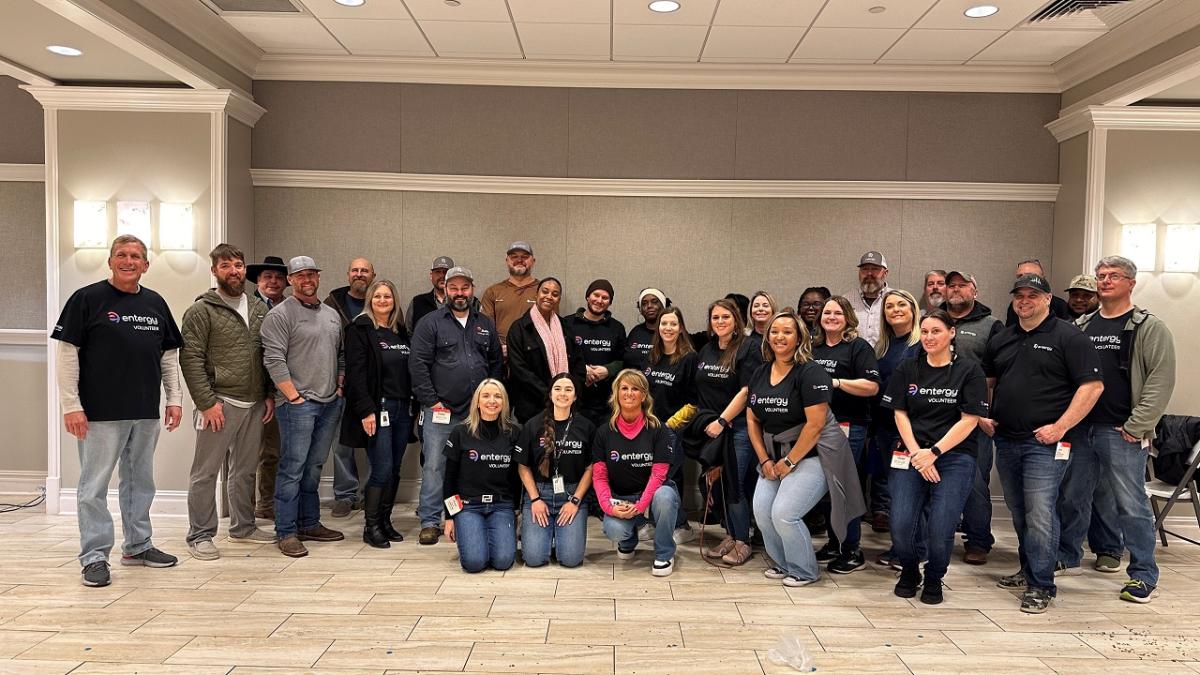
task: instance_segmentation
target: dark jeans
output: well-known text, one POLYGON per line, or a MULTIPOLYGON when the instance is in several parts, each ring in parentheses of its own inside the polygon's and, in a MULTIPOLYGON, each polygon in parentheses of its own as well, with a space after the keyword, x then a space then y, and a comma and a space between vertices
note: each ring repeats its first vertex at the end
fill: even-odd
POLYGON ((281 539, 315 527, 320 523, 320 504, 318 490, 322 468, 337 430, 344 401, 340 396, 326 403, 309 400, 299 404, 282 403, 275 408, 280 427, 281 449, 276 481, 275 503, 277 536, 281 539))
POLYGON ((891 506, 891 499, 889 489, 890 464, 893 451, 899 438, 898 433, 894 426, 877 424, 869 444, 869 451, 865 468, 870 479, 869 498, 869 513, 889 514, 891 506))
POLYGON ((552 483, 536 482, 539 495, 548 508, 548 521, 545 527, 538 525, 532 514, 532 504, 528 495, 524 495, 522 513, 521 534, 522 556, 526 565, 532 567, 542 566, 549 562, 552 550, 559 564, 565 567, 577 567, 584 561, 586 546, 588 506, 586 502, 580 504, 578 512, 570 524, 559 526, 557 522, 561 510, 568 502, 568 496, 573 495, 578 487, 578 483, 565 485, 565 492, 559 495, 554 492, 552 483))
MULTIPOLYGON (((861 516, 851 520, 847 526, 846 540, 839 543, 831 523, 829 529, 829 542, 834 545, 840 545, 840 551, 847 554, 859 549, 861 540, 861 516)), ((864 461, 864 454, 868 433, 866 425, 851 424, 848 441, 861 476, 863 471, 864 461)))
POLYGON ((1032 440, 1017 440, 997 436, 995 440, 997 451, 996 461, 1003 487, 1005 501, 1010 511, 1018 538, 1021 569, 1025 574, 1030 588, 1044 589, 1053 596, 1057 593, 1053 575, 1059 545, 1060 525, 1057 509, 1059 489, 1068 461, 1055 460, 1056 445, 1044 445, 1032 440))
POLYGON ((938 458, 934 465, 941 478, 937 483, 926 481, 915 468, 890 470, 889 485, 891 490, 892 506, 890 521, 893 546, 904 568, 916 568, 920 561, 921 521, 927 512, 925 545, 928 561, 925 566, 925 578, 927 582, 941 580, 946 571, 954 545, 955 531, 977 472, 977 464, 973 457, 965 453, 951 451, 938 458))
POLYGON ((729 535, 735 540, 749 544, 751 517, 754 491, 758 481, 757 458, 749 439, 745 415, 735 418, 730 429, 725 432, 733 434, 732 440, 736 465, 732 467, 725 467, 724 471, 735 471, 733 483, 738 490, 737 494, 724 494, 728 518, 726 524, 729 535))
POLYGON ((977 459, 978 470, 963 512, 962 525, 963 537, 966 547, 990 551, 995 542, 991 529, 992 509, 990 490, 990 480, 994 459, 993 443, 992 438, 981 432, 977 435, 979 440, 977 459))
MULTIPOLYGON (((873 439, 879 456, 884 463, 886 475, 893 471, 890 466, 894 451, 900 440, 898 433, 895 429, 891 428, 877 431, 873 439)), ((927 532, 927 523, 929 516, 929 506, 926 502, 917 523, 916 538, 916 554, 918 560, 927 560, 927 550, 926 546, 927 532)), ((887 506, 883 512, 888 512, 894 502, 890 495, 890 478, 883 483, 882 491, 887 498, 887 506)), ((893 531, 892 538, 892 545, 888 552, 894 555, 898 553, 895 544, 895 535, 893 531)), ((872 497, 874 498, 876 477, 872 476, 872 497)))
POLYGON ((507 500, 503 503, 468 504, 453 517, 455 538, 462 568, 469 573, 481 572, 488 567, 502 571, 511 568, 515 561, 516 549, 515 515, 512 503, 507 500))
POLYGON ((1097 481, 1093 498, 1090 522, 1087 534, 1087 542, 1090 549, 1096 555, 1107 555, 1120 559, 1125 549, 1124 539, 1118 525, 1119 521, 1116 502, 1111 486, 1104 481, 1097 481))
POLYGON ((379 415, 376 415, 376 432, 374 436, 368 437, 367 452, 370 468, 368 486, 385 487, 398 476, 406 449, 410 432, 411 420, 409 413, 409 404, 408 400, 385 399, 381 408, 388 413, 390 425, 385 427, 379 424, 379 415))
POLYGON ((679 435, 674 431, 668 429, 667 433, 672 455, 672 460, 668 478, 674 485, 679 497, 675 523, 674 528, 676 529, 686 526, 688 522, 688 514, 684 505, 685 464, 686 460, 679 435))

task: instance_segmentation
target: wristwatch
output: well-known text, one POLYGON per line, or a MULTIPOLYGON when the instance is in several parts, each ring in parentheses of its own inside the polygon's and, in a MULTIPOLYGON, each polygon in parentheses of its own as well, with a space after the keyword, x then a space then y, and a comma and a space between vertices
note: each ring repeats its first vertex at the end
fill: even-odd
POLYGON ((941 456, 944 452, 935 444, 930 447, 930 452, 935 456, 941 456))
POLYGON ((568 501, 572 504, 578 506, 581 504, 581 499, 573 494, 568 497, 568 501))
POLYGON ((731 423, 724 418, 719 415, 716 421, 723 428, 728 428, 731 423))
POLYGON ((781 460, 782 463, 790 469, 794 468, 795 465, 786 454, 781 460))

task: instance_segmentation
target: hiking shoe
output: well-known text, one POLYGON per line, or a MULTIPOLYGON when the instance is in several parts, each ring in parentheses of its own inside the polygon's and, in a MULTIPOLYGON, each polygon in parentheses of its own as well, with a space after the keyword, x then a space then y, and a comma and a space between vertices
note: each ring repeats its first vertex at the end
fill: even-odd
POLYGON ((1061 561, 1056 563, 1054 571, 1054 576, 1079 576, 1083 574, 1082 567, 1077 565, 1069 567, 1061 561))
POLYGON ((655 532, 655 527, 647 522, 638 527, 637 533, 639 541, 649 541, 653 540, 655 532))
POLYGON ((209 561, 219 559, 220 553, 218 549, 210 539, 197 540, 199 541, 189 542, 187 545, 190 555, 195 559, 209 561))
POLYGON ((1120 571, 1122 558, 1108 554, 1099 554, 1093 566, 1095 570, 1105 573, 1116 573, 1120 571))
POLYGON ((298 538, 303 541, 329 542, 340 541, 344 539, 343 533, 330 529, 319 523, 315 527, 298 532, 298 538))
POLYGON ((1152 599, 1158 595, 1156 586, 1150 585, 1143 581, 1131 579, 1125 583, 1123 588, 1119 596, 1122 600, 1144 604, 1149 603, 1152 599))
POLYGON ((652 569, 652 575, 656 577, 662 577, 669 576, 673 571, 674 561, 674 557, 667 560, 655 560, 652 569))
POLYGON ((679 545, 692 541, 695 537, 695 533, 689 523, 673 530, 673 539, 676 544, 679 545))
POLYGON ((123 555, 121 561, 122 566, 143 566, 155 568, 163 568, 175 566, 178 561, 177 557, 163 552, 156 548, 152 547, 136 555, 123 555))
POLYGON ((287 557, 298 558, 309 555, 307 549, 296 535, 290 535, 279 540, 277 545, 281 553, 287 557))
POLYGON ((853 552, 841 555, 828 564, 827 568, 830 572, 840 574, 848 574, 863 568, 867 565, 861 549, 856 549, 853 552))
POLYGON ((97 561, 87 564, 81 571, 82 578, 81 582, 84 586, 95 587, 109 586, 111 582, 109 568, 109 564, 105 561, 97 561))
POLYGON ((913 567, 902 571, 899 578, 894 588, 894 595, 903 598, 910 598, 915 597, 922 582, 922 576, 917 568, 913 567))
POLYGON ((824 563, 829 562, 840 556, 840 547, 830 542, 829 542, 815 552, 817 562, 824 563))
POLYGON ((236 537, 231 535, 228 540, 232 543, 241 544, 255 544, 274 543, 277 539, 275 533, 256 528, 245 536, 236 537))
POLYGON ((1021 612, 1033 614, 1038 614, 1046 612, 1053 598, 1047 590, 1038 588, 1028 588, 1023 594, 1020 607, 1021 612))
POLYGON ((735 542, 732 550, 721 558, 723 562, 730 565, 737 566, 744 564, 752 556, 752 551, 748 544, 741 542, 735 542))
POLYGON ((441 534, 441 530, 437 527, 431 526, 421 527, 418 540, 420 545, 433 545, 437 543, 441 534))
POLYGON ((704 551, 704 556, 711 558, 721 558, 730 552, 733 548, 735 542, 731 536, 726 536, 717 546, 704 551))
POLYGON ((782 580, 788 577, 789 575, 786 571, 778 567, 769 567, 763 571, 763 576, 769 579, 776 580, 782 580))
POLYGON ((920 600, 923 604, 932 605, 941 604, 943 601, 943 590, 941 581, 930 581, 926 580, 921 593, 920 600))
POLYGON ((342 518, 347 517, 350 515, 353 508, 353 502, 350 500, 336 500, 331 510, 331 516, 335 518, 342 518))
POLYGON ((1023 589, 1027 587, 1027 580, 1022 570, 1010 575, 1004 576, 999 579, 997 583, 998 587, 1006 589, 1023 589))
POLYGON ((877 512, 873 514, 871 521, 871 526, 874 532, 879 533, 884 533, 890 531, 890 519, 888 513, 881 512, 877 512))
POLYGON ((782 584, 787 587, 801 587, 813 584, 820 580, 819 576, 812 579, 802 579, 794 575, 789 574, 782 579, 782 584))
POLYGON ((635 556, 635 548, 628 551, 624 551, 619 548, 617 550, 617 559, 624 561, 632 560, 635 556))
POLYGON ((968 546, 964 548, 963 558, 963 562, 970 565, 987 565, 988 551, 980 548, 968 546))

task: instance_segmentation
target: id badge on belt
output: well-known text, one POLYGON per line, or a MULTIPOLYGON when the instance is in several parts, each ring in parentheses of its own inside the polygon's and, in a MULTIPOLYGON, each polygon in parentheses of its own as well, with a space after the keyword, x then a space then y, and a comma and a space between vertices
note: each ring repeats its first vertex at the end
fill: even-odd
POLYGON ((1058 461, 1066 461, 1069 459, 1071 448, 1071 443, 1061 441, 1057 443, 1054 459, 1058 461))
POLYGON ((443 406, 438 406, 431 408, 433 424, 449 424, 451 421, 451 413, 450 409, 443 406))
POLYGON ((903 450, 895 450, 891 460, 891 468, 902 470, 906 470, 910 468, 911 464, 911 458, 908 452, 903 450))

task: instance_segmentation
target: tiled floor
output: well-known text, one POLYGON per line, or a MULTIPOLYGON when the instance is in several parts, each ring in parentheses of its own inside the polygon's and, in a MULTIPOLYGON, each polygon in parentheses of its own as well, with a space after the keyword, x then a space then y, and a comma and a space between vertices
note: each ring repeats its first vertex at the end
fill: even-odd
MULTIPOLYGON (((619 562, 593 519, 587 564, 573 571, 556 567, 467 575, 459 570, 453 545, 417 546, 414 518, 398 518, 408 540, 385 551, 360 544, 361 516, 324 522, 347 533, 346 542, 311 545, 308 558, 293 560, 280 556, 273 546, 238 546, 219 538, 223 558, 209 563, 190 559, 183 544, 186 519, 156 518, 155 543, 182 558, 179 566, 163 570, 113 566, 113 585, 98 590, 80 586, 74 517, 18 512, 0 514, 0 673, 299 673, 517 672, 540 673, 795 673, 770 661, 768 653, 783 634, 799 635, 820 672, 877 673, 1200 673, 1200 548, 1180 541, 1158 551, 1163 595, 1150 605, 1135 605, 1116 598, 1124 576, 1095 573, 1060 579, 1060 599, 1047 615, 1019 613, 1017 596, 995 587, 994 579, 1015 569, 1015 539, 1007 522, 996 519, 999 542, 987 567, 970 567, 954 561, 947 577, 946 603, 935 608, 891 595, 895 575, 874 567, 846 576, 826 576, 816 585, 790 590, 761 577, 763 562, 758 554, 741 569, 719 570, 701 561, 695 542, 682 547, 675 574, 662 580, 649 575, 650 553, 645 543, 633 562, 619 562)), ((871 557, 885 547, 886 538, 866 530, 864 545, 871 557)))

